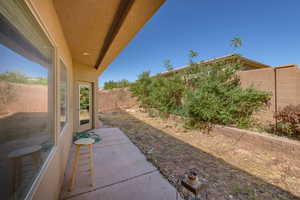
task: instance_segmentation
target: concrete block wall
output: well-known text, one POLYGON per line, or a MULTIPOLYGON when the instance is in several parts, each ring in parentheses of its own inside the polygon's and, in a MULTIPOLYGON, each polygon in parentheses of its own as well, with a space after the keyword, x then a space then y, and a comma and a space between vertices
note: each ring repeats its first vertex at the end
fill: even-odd
POLYGON ((256 117, 260 120, 267 122, 274 122, 274 113, 281 110, 286 106, 291 104, 296 105, 300 104, 300 71, 296 65, 285 65, 276 67, 245 71, 239 72, 238 74, 240 77, 242 87, 250 87, 252 86, 258 89, 265 91, 270 91, 272 94, 272 96, 269 107, 264 111, 257 113, 256 117))
POLYGON ((246 71, 239 72, 238 75, 239 75, 242 87, 246 88, 249 87, 253 87, 263 91, 268 91, 272 93, 272 98, 271 98, 269 107, 264 111, 261 112, 257 114, 257 118, 264 121, 269 122, 267 121, 273 122, 273 114, 276 110, 275 105, 275 76, 274 69, 272 68, 263 68, 265 69, 261 69, 246 71))
POLYGON ((298 68, 294 67, 286 67, 288 68, 283 67, 279 67, 278 66, 276 75, 277 81, 277 102, 278 110, 279 110, 290 104, 291 104, 295 105, 300 104, 299 92, 300 88, 300 71, 298 68))
MULTIPOLYGON (((0 118, 4 116, 13 114, 17 112, 44 112, 42 113, 48 112, 48 86, 38 85, 17 84, 13 83, 13 84, 9 83, 14 89, 14 98, 11 100, 9 100, 8 104, 4 106, 0 106, 0 118), (1 108, 4 107, 4 110, 1 108)), ((3 81, 0 81, 0 91, 5 92, 5 87, 7 87, 8 83, 3 81)))
MULTIPOLYGON (((273 116, 275 112, 280 110, 289 104, 296 105, 300 104, 300 71, 296 65, 284 65, 286 66, 281 66, 269 68, 265 68, 253 70, 242 71, 238 73, 240 78, 242 87, 250 87, 252 86, 260 90, 272 92, 272 96, 269 107, 265 110, 260 112, 255 115, 257 119, 264 123, 274 123, 275 121, 273 116)), ((97 100, 98 102, 98 112, 110 111, 122 108, 129 108, 137 104, 137 101, 131 97, 131 95, 129 91, 125 89, 115 89, 111 90, 99 90, 97 94, 98 96, 97 100)))

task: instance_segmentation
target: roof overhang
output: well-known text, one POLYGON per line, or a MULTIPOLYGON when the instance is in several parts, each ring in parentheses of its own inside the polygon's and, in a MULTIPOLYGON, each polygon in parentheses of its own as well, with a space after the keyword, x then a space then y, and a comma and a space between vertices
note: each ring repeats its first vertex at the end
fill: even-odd
POLYGON ((153 15, 164 2, 166 0, 75 0, 54 0, 54 5, 61 23, 73 60, 81 64, 96 68, 99 75, 106 68, 121 51, 130 41, 134 36, 153 15))

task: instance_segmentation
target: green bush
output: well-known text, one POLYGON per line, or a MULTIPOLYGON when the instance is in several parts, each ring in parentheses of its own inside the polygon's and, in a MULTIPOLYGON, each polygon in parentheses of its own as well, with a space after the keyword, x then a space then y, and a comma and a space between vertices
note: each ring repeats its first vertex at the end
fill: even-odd
POLYGON ((292 105, 289 105, 285 107, 276 114, 274 115, 275 119, 277 119, 277 133, 289 136, 295 137, 299 137, 300 135, 300 104, 296 106, 292 105))
POLYGON ((114 81, 110 80, 110 81, 104 83, 104 89, 108 90, 116 88, 124 88, 129 86, 130 84, 131 83, 127 80, 124 79, 120 81, 114 81))
POLYGON ((156 77, 150 78, 150 72, 143 72, 139 77, 137 81, 131 86, 131 90, 134 96, 136 96, 141 103, 143 107, 148 108, 154 108, 161 112, 161 114, 165 115, 172 114, 177 114, 181 111, 182 103, 182 97, 184 90, 183 80, 180 76, 176 75, 167 78, 165 77, 156 77))
POLYGON ((134 96, 136 96, 139 101, 141 102, 141 106, 145 108, 150 107, 151 107, 151 102, 147 99, 149 99, 150 92, 151 90, 150 86, 152 82, 152 80, 150 77, 150 71, 147 71, 142 73, 138 76, 138 80, 130 86, 130 89, 134 96))
POLYGON ((48 78, 44 77, 28 77, 21 73, 16 71, 8 71, 4 73, 0 73, 0 81, 2 81, 14 83, 26 84, 37 85, 47 85, 48 83, 48 78))
POLYGON ((168 77, 160 76, 150 77, 150 72, 145 72, 140 75, 137 80, 130 88, 134 96, 136 96, 144 108, 155 109, 166 115, 170 114, 174 114, 182 116, 188 127, 199 128, 209 130, 216 124, 235 126, 244 128, 251 125, 253 114, 265 108, 269 101, 271 96, 269 92, 260 91, 251 87, 246 89, 241 87, 239 78, 236 74, 240 68, 240 64, 234 61, 230 62, 220 62, 211 64, 195 63, 191 60, 190 63, 190 70, 180 73, 174 73, 168 77))
POLYGON ((80 87, 80 108, 81 110, 85 110, 85 109, 89 110, 90 102, 90 91, 88 87, 80 87))
POLYGON ((239 77, 235 74, 240 68, 240 63, 222 63, 217 63, 206 65, 193 63, 193 69, 185 75, 188 87, 185 91, 184 106, 184 115, 187 122, 187 125, 197 127, 211 128, 213 124, 218 124, 236 126, 243 128, 250 126, 253 114, 266 106, 270 100, 271 94, 267 92, 257 90, 253 88, 247 88, 245 89, 241 87, 239 77))

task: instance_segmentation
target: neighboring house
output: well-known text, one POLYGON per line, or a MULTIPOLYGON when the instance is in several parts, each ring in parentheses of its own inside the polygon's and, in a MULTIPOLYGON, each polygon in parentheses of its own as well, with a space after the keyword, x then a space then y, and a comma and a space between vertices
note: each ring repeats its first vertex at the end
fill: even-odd
MULTIPOLYGON (((242 71, 257 69, 266 68, 271 67, 271 66, 255 61, 239 55, 240 54, 229 54, 231 55, 227 55, 220 57, 218 57, 210 59, 204 60, 197 63, 202 64, 208 64, 220 62, 239 62, 242 66, 242 71)), ((181 67, 179 67, 174 69, 170 71, 164 72, 157 74, 157 76, 168 76, 175 72, 183 72, 187 71, 192 67, 189 65, 181 67)))

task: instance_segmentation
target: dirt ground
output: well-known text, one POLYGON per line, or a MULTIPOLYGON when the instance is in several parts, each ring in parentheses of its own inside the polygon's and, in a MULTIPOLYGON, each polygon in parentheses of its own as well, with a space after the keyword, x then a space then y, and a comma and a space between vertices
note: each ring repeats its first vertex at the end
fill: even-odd
POLYGON ((300 163, 299 158, 294 158, 271 151, 267 152, 261 149, 251 149, 243 148, 243 144, 232 143, 233 141, 217 133, 205 134, 195 130, 185 130, 180 119, 168 119, 154 118, 136 108, 135 109, 123 110, 99 114, 99 117, 105 127, 119 127, 146 156, 178 190, 185 199, 189 199, 189 195, 181 186, 180 181, 188 170, 196 170, 201 178, 205 178, 208 182, 207 187, 200 195, 201 199, 218 200, 229 200, 233 199, 242 200, 275 200, 300 199, 300 163))

